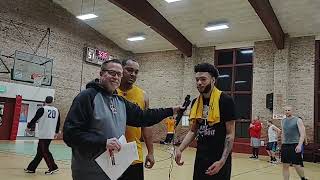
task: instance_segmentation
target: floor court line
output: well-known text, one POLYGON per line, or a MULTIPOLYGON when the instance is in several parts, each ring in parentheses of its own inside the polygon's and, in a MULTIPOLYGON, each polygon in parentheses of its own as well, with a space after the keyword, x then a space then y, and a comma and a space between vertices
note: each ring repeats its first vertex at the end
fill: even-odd
MULTIPOLYGON (((32 159, 36 153, 37 141, 28 140, 30 141, 0 141, 0 162, 7 162, 7 166, 5 163, 1 163, 0 168, 0 179, 21 180, 19 179, 34 180, 42 180, 44 171, 48 169, 42 160, 36 175, 32 176, 23 173, 23 170, 32 159)), ((267 162, 268 157, 261 156, 259 160, 253 160, 249 159, 247 154, 243 154, 233 153, 232 180, 238 180, 257 179, 261 180, 278 179, 282 179, 282 165, 280 164, 272 165, 267 162)), ((169 169, 171 161, 171 152, 172 146, 156 144, 154 144, 156 165, 151 169, 145 169, 145 180, 168 180, 169 169)), ((58 173, 50 177, 50 180, 59 180, 63 179, 72 180, 70 167, 71 151, 62 141, 53 141, 50 149, 60 170, 58 173)), ((182 167, 178 167, 174 162, 173 170, 171 176, 171 180, 191 180, 193 172, 193 165, 195 154, 195 148, 187 148, 183 154, 183 158, 185 163, 182 167)), ((320 176, 320 164, 310 163, 306 162, 306 175, 312 180, 318 180, 320 176)), ((299 179, 291 167, 291 179, 299 179)), ((144 145, 144 152, 146 152, 146 148, 144 145)))

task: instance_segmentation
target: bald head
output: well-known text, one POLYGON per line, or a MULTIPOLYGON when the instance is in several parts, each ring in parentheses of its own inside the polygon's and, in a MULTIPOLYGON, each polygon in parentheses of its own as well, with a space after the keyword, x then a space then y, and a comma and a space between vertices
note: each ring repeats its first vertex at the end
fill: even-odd
POLYGON ((287 117, 291 117, 293 113, 293 108, 290 106, 285 106, 284 108, 285 114, 287 117))

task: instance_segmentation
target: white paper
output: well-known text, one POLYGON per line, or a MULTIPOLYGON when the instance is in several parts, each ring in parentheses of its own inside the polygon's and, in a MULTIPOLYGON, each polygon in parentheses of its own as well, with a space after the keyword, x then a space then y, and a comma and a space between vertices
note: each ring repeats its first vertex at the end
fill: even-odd
POLYGON ((122 135, 119 139, 120 144, 124 144, 127 143, 126 139, 124 135, 122 135))
POLYGON ((95 160, 102 169, 111 180, 117 180, 131 164, 134 160, 139 160, 137 146, 135 141, 133 142, 126 143, 126 139, 124 137, 120 137, 119 141, 125 143, 121 144, 121 150, 118 152, 114 152, 114 157, 115 165, 112 165, 112 159, 110 155, 109 151, 106 151, 98 157, 95 160))

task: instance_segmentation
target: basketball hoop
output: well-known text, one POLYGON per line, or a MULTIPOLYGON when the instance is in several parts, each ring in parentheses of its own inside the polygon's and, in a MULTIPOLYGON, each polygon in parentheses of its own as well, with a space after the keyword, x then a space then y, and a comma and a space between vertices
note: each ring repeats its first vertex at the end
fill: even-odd
POLYGON ((35 86, 40 87, 43 81, 44 77, 44 75, 39 73, 34 73, 31 75, 31 79, 33 79, 33 85, 35 86))

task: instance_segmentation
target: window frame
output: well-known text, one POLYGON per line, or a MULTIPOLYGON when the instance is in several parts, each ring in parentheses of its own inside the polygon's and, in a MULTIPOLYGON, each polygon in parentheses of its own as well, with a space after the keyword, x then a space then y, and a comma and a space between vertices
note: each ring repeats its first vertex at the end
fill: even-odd
MULTIPOLYGON (((241 122, 242 123, 246 123, 251 122, 252 114, 252 97, 253 77, 253 69, 254 53, 252 55, 252 59, 251 63, 243 63, 237 64, 237 51, 243 49, 251 49, 254 51, 254 48, 252 47, 247 47, 243 48, 235 48, 227 49, 215 50, 214 53, 214 63, 217 69, 218 68, 224 68, 229 67, 227 68, 232 68, 231 73, 232 73, 231 86, 231 91, 223 91, 226 93, 232 96, 233 98, 234 99, 236 95, 242 95, 240 94, 246 95, 250 95, 251 99, 250 108, 250 115, 249 119, 240 119, 236 121, 236 126, 242 126, 241 122), (235 85, 234 83, 236 79, 236 68, 242 66, 251 66, 252 71, 251 76, 251 91, 235 91, 235 85), (232 64, 223 65, 219 65, 218 62, 219 53, 224 52, 228 52, 231 51, 233 52, 233 57, 232 64)), ((245 136, 244 135, 235 138, 248 138, 248 136, 245 136)))

